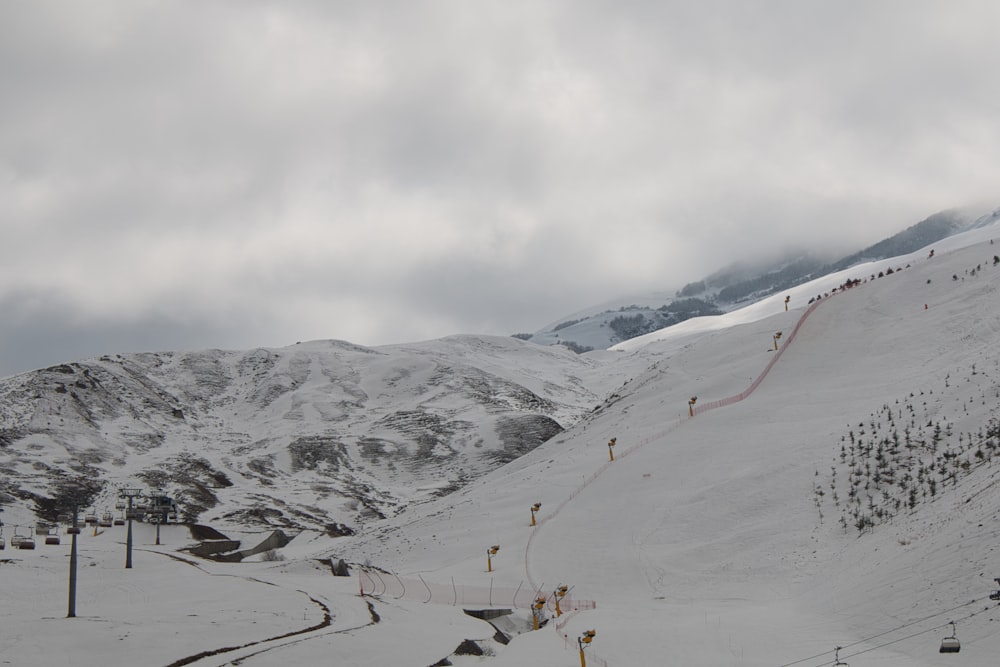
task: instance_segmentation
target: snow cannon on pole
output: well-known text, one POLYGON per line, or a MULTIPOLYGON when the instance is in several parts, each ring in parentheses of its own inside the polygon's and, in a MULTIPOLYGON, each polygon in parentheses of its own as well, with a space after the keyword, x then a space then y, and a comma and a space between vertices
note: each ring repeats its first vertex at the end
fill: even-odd
POLYGON ((584 632, 578 639, 579 650, 580 652, 581 667, 586 667, 586 663, 584 651, 590 645, 596 634, 596 630, 591 629, 584 632))
POLYGON ((538 595, 532 605, 532 613, 534 629, 537 631, 540 627, 540 618, 544 611, 544 609, 547 601, 544 595, 538 595))
POLYGON ((612 437, 608 443, 609 453, 609 460, 614 461, 613 449, 616 444, 616 438, 612 437))
POLYGON ((689 399, 688 403, 689 407, 689 416, 694 416, 693 413, 693 408, 697 400, 697 396, 693 396, 689 399))
POLYGON ((535 514, 540 510, 541 504, 540 502, 536 502, 530 509, 531 513, 531 526, 536 526, 536 521, 535 514))
POLYGON ((569 588, 568 586, 560 584, 553 593, 556 616, 559 617, 563 614, 560 607, 560 601, 568 594, 569 588))
POLYGON ((487 549, 488 568, 487 572, 492 572, 492 557, 498 553, 499 549, 499 545, 494 545, 487 549))
POLYGON ((774 347, 774 351, 778 351, 778 341, 782 336, 782 331, 777 331, 773 336, 774 347))

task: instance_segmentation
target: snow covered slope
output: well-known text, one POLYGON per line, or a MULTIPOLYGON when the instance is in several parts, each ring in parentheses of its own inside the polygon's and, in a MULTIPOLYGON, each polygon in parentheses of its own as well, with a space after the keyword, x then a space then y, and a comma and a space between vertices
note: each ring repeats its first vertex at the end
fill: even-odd
MULTIPOLYGON (((994 227, 907 258, 882 263, 873 280, 868 266, 852 275, 867 282, 824 298, 751 396, 689 419, 688 399, 697 394, 700 403, 737 395, 750 386, 773 357, 773 332, 790 332, 805 312, 806 298, 785 313, 783 299, 731 318, 725 329, 677 332, 675 327, 622 355, 645 355, 652 363, 584 422, 468 489, 419 509, 375 534, 354 536, 336 551, 430 581, 508 590, 535 585, 548 594, 560 583, 573 584, 578 597, 597 600, 597 610, 578 614, 561 630, 572 640, 588 627, 599 631, 591 650, 610 665, 833 664, 836 645, 862 665, 938 665, 937 643, 957 620, 965 664, 990 665, 1000 644, 995 606, 986 597, 996 586, 997 502, 1000 498, 994 459, 1000 440, 989 435, 1000 405, 1000 310, 997 299, 1000 269, 994 262, 994 227), (500 544, 495 573, 485 573, 485 547, 500 544), (528 527, 529 504, 542 502, 539 526, 528 527), (896 434, 913 445, 880 446, 896 434), (616 436, 616 461, 609 461, 607 441, 616 436), (947 434, 931 448, 936 424, 947 434)), ((808 289, 825 293, 846 280, 841 276, 808 289)), ((525 655, 508 651, 509 665, 525 655)))
POLYGON ((446 496, 367 522, 351 537, 302 531, 279 554, 285 561, 169 567, 170 556, 190 538, 172 532, 170 547, 153 547, 143 525, 141 571, 120 572, 121 532, 86 537, 89 581, 104 582, 100 592, 90 587, 87 624, 62 619, 66 545, 1 555, 0 586, 9 594, 0 614, 4 629, 0 658, 12 663, 119 662, 143 650, 153 664, 264 665, 334 662, 346 665, 432 665, 468 638, 487 648, 495 657, 449 656, 451 665, 579 664, 577 639, 587 629, 597 630, 586 656, 588 665, 833 665, 925 666, 946 664, 993 665, 1000 647, 1000 611, 988 595, 996 589, 1000 442, 1000 301, 1000 229, 995 225, 966 233, 904 257, 846 271, 794 292, 786 312, 783 296, 722 318, 697 320, 581 361, 527 358, 521 345, 466 351, 484 373, 519 367, 539 384, 524 384, 540 397, 545 384, 586 387, 579 404, 604 389, 607 397, 552 439, 446 496), (545 594, 546 627, 517 636, 507 647, 492 642, 493 628, 462 615, 462 608, 515 607, 510 627, 531 626, 525 604, 537 593, 545 594), (581 609, 553 619, 551 594, 561 583, 573 587, 564 609, 581 609), (353 563, 353 579, 334 579, 319 560, 343 558, 353 563), (940 639, 952 633, 951 620, 963 645, 959 655, 938 654, 940 639), (138 616, 167 619, 153 635, 138 616), (321 627, 323 603, 333 620, 321 627), (205 624, 188 622, 202 608, 205 624), (542 503, 531 527, 532 504, 542 503))
POLYGON ((804 253, 794 253, 757 264, 740 262, 712 274, 677 291, 648 293, 616 300, 563 317, 533 334, 519 336, 536 343, 546 345, 564 345, 579 352, 589 349, 604 349, 660 328, 674 326, 694 316, 719 314, 742 309, 771 295, 784 294, 826 274, 838 273, 843 269, 900 256, 925 247, 932 247, 964 232, 990 226, 1000 220, 1000 207, 987 211, 978 208, 956 209, 940 212, 896 234, 862 250, 834 261, 828 249, 814 248, 804 253))

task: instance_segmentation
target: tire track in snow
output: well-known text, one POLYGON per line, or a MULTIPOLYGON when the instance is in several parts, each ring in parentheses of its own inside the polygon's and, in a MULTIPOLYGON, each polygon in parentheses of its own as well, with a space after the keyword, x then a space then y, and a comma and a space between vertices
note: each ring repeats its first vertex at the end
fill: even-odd
MULTIPOLYGON (((333 620, 332 614, 328 606, 310 595, 304 591, 298 590, 323 611, 324 617, 320 623, 306 628, 285 633, 280 635, 235 646, 230 646, 203 651, 170 663, 166 667, 180 667, 191 664, 206 658, 246 648, 275 642, 292 637, 314 632, 330 626, 333 620)), ((276 586, 276 585, 249 577, 245 578, 250 581, 276 586)), ((230 664, 239 664, 237 661, 230 664)))
MULTIPOLYGON (((271 637, 239 645, 211 649, 181 658, 168 664, 167 667, 181 667, 192 664, 206 658, 254 646, 266 644, 317 631, 332 625, 333 617, 331 610, 326 604, 310 595, 304 591, 296 589, 300 593, 305 596, 323 612, 323 620, 319 623, 299 630, 295 630, 271 637)), ((278 587, 277 584, 252 577, 228 574, 216 574, 208 571, 195 561, 172 554, 153 550, 141 549, 143 551, 178 561, 194 567, 208 576, 236 577, 251 582, 278 587)), ((369 604, 374 619, 369 625, 377 622, 377 617, 369 604)))

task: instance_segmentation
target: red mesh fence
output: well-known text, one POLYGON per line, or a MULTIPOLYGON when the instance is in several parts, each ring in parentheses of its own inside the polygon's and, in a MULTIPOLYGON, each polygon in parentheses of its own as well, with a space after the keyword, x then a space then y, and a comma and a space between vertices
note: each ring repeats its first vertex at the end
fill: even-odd
MULTIPOLYGON (((509 607, 515 609, 529 609, 538 595, 544 594, 533 573, 531 553, 534 536, 614 462, 609 460, 584 479, 580 486, 544 517, 539 519, 528 540, 525 552, 525 570, 529 581, 515 588, 474 586, 452 582, 446 584, 427 582, 419 574, 417 579, 399 577, 394 574, 370 568, 359 569, 360 594, 378 597, 403 598, 456 606, 470 606, 509 607)), ((744 400, 755 391, 795 338, 803 324, 823 301, 817 300, 805 310, 793 329, 762 371, 745 390, 738 394, 699 405, 691 411, 691 417, 744 400)), ((568 623, 579 611, 597 608, 593 600, 577 600, 567 595, 559 604, 564 615, 552 619, 551 626, 563 640, 567 649, 579 651, 578 638, 567 633, 565 629, 568 623)), ((616 459, 620 460, 653 441, 659 440, 683 423, 684 419, 677 419, 660 432, 636 442, 616 452, 616 459)), ((587 664, 598 667, 608 667, 608 663, 589 647, 585 651, 587 664)), ((549 601, 550 613, 554 614, 553 596, 545 594, 549 601)))

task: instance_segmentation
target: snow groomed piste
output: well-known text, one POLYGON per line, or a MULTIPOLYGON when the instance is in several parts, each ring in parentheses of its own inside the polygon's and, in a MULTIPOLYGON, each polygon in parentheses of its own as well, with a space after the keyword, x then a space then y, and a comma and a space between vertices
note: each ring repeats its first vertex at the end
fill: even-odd
MULTIPOLYGON (((781 357, 787 347, 793 343, 797 334, 805 322, 813 312, 840 290, 836 290, 824 298, 815 301, 809 305, 799 318, 792 331, 776 351, 762 371, 744 391, 732 396, 698 405, 692 409, 689 419, 709 411, 730 405, 746 399, 757 389, 781 357)), ((609 468, 615 463, 613 458, 601 466, 580 484, 569 496, 544 518, 538 521, 536 529, 529 536, 524 558, 527 579, 534 591, 540 591, 541 587, 532 568, 532 545, 537 534, 546 524, 554 520, 560 512, 609 468)), ((676 420, 660 433, 643 439, 620 451, 617 457, 620 461, 650 443, 661 440, 686 421, 682 418, 676 420)), ((590 663, 602 667, 610 667, 610 663, 600 657, 599 653, 592 650, 589 659, 590 663)), ((560 633, 570 619, 568 617, 553 624, 553 628, 560 633)), ((562 634, 569 647, 569 636, 562 634)), ((584 608, 578 607, 572 610, 574 613, 584 608)))
MULTIPOLYGON (((615 453, 589 476, 561 502, 537 521, 532 513, 533 529, 528 538, 524 554, 524 565, 528 585, 514 588, 502 588, 486 587, 455 583, 454 579, 448 584, 428 582, 422 577, 406 579, 393 573, 370 568, 358 569, 360 594, 381 597, 419 599, 423 602, 461 606, 487 605, 491 607, 508 605, 514 609, 529 609, 534 601, 543 597, 548 608, 552 610, 552 596, 546 596, 545 585, 534 572, 532 553, 535 537, 587 488, 615 463, 615 453)), ((738 394, 699 405, 693 408, 690 418, 744 400, 756 390, 795 339, 798 332, 812 313, 839 291, 835 291, 810 304, 798 319, 791 332, 777 348, 766 366, 746 389, 738 394)), ((565 618, 554 618, 551 627, 560 634, 569 649, 575 648, 569 636, 562 632, 575 613, 596 608, 597 602, 568 598, 562 606, 565 618)), ((616 459, 621 460, 649 444, 663 439, 685 422, 686 418, 679 418, 659 433, 645 438, 619 451, 616 459)), ((608 667, 609 663, 593 648, 588 647, 589 664, 601 667, 608 667)))

